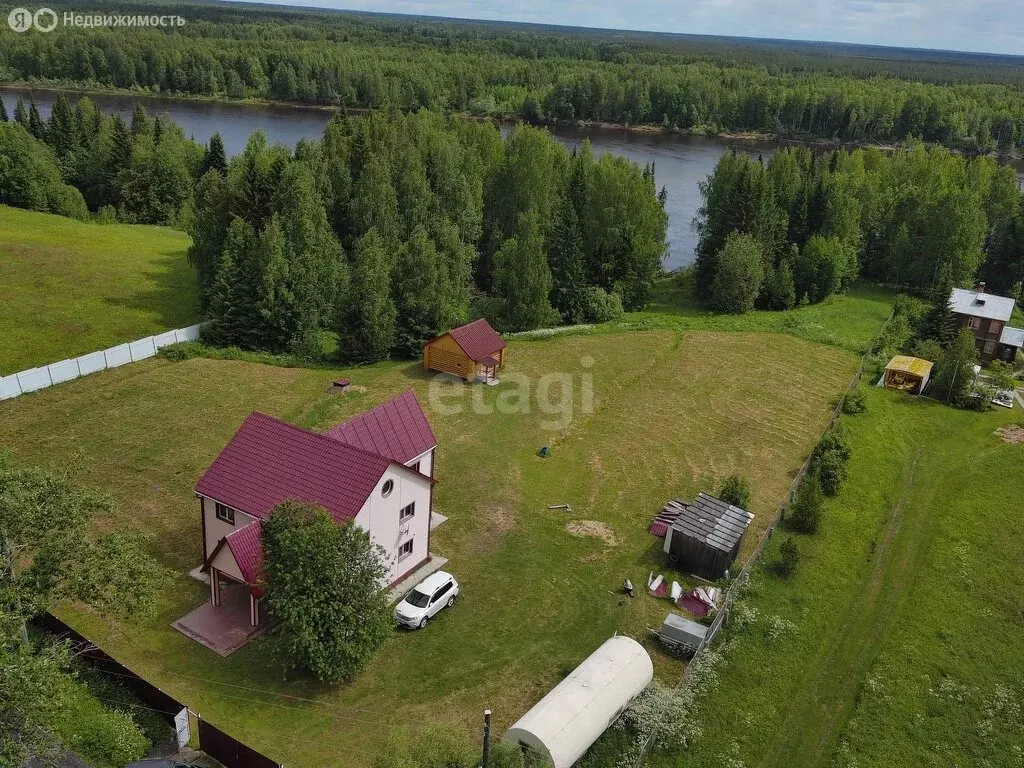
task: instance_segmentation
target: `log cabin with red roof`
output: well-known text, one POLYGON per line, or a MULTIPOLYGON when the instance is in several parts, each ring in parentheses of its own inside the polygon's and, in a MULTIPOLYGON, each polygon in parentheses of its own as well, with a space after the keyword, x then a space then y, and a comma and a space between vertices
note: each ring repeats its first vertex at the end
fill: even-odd
POLYGON ((471 382, 481 378, 486 381, 494 378, 496 371, 504 365, 507 343, 483 318, 451 330, 424 344, 424 369, 452 374, 471 382))
POLYGON ((245 585, 249 590, 250 623, 257 627, 263 619, 260 609, 263 556, 260 535, 261 522, 283 501, 294 500, 323 506, 339 525, 351 522, 363 528, 385 552, 388 584, 393 586, 428 561, 436 438, 414 393, 410 390, 324 433, 313 433, 256 411, 246 419, 194 488, 200 502, 204 556, 203 571, 209 573, 212 605, 220 606, 223 588, 232 584, 245 585))

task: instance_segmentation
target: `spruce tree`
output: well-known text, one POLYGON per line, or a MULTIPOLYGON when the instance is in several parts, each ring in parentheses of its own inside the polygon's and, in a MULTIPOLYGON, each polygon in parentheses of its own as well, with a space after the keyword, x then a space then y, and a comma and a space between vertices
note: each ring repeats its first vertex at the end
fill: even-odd
POLYGON ((587 315, 587 286, 584 261, 583 242, 575 207, 567 197, 559 205, 548 248, 548 258, 552 277, 551 303, 561 316, 565 323, 574 324, 585 322, 587 315))
POLYGON ((956 320, 951 301, 952 293, 954 286, 951 269, 948 263, 944 263, 940 269, 939 274, 931 291, 929 297, 932 307, 926 316, 920 334, 923 338, 932 339, 944 347, 952 341, 956 333, 956 320))
POLYGON ((146 110, 143 105, 139 103, 135 103, 133 110, 131 121, 131 133, 134 138, 140 135, 150 133, 151 127, 150 120, 146 110))
POLYGON ((222 175, 226 173, 227 169, 227 160, 223 141, 219 133, 215 132, 211 137, 206 148, 201 169, 201 175, 207 171, 213 169, 222 175))
POLYGON ((286 352, 299 335, 299 311, 296 305, 296 297, 289 284, 289 266, 286 255, 286 241, 279 217, 275 214, 270 217, 259 237, 259 264, 262 269, 257 285, 256 310, 260 320, 258 332, 258 347, 275 352, 286 352))
POLYGON ((28 114, 22 97, 20 95, 17 100, 14 112, 14 121, 18 124, 27 129, 28 129, 28 114))
POLYGON ((502 325, 512 331, 523 331, 542 327, 557 320, 557 314, 552 307, 549 300, 552 284, 551 272, 544 251, 537 212, 532 211, 520 217, 517 236, 506 240, 495 256, 494 267, 494 291, 505 303, 502 325))
POLYGON ((210 297, 209 314, 212 321, 209 334, 216 344, 235 345, 248 349, 259 349, 264 336, 261 330, 262 318, 259 313, 261 280, 263 271, 259 262, 261 253, 257 238, 251 226, 242 219, 234 218, 229 227, 210 297))
POLYGON ((339 333, 340 350, 344 358, 354 362, 371 362, 381 360, 387 357, 395 342, 397 312, 391 294, 390 259, 383 239, 376 229, 371 229, 356 243, 352 267, 352 282, 353 288, 339 333))
POLYGON ((396 353, 409 357, 418 357, 423 342, 437 335, 446 328, 440 328, 441 303, 444 299, 440 283, 442 279, 440 257, 433 241, 424 226, 417 226, 412 232, 407 242, 398 250, 393 279, 393 294, 398 317, 395 347, 396 353))
POLYGON ((79 147, 78 129, 73 111, 66 97, 62 94, 55 100, 49 121, 48 132, 49 142, 59 159, 65 159, 74 154, 79 147))
POLYGON ((0 122, 5 122, 5 123, 9 121, 9 117, 6 106, 2 98, 0 98, 0 122))
POLYGON ((28 118, 28 129, 30 133, 38 139, 46 141, 46 127, 40 116, 35 100, 30 98, 28 118))

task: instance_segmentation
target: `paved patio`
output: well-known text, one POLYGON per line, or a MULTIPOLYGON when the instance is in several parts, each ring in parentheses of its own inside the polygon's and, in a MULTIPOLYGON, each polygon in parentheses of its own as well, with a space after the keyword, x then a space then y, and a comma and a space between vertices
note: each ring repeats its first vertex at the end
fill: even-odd
POLYGON ((391 589, 388 594, 389 605, 396 603, 421 581, 428 576, 441 569, 448 563, 448 559, 429 552, 429 560, 406 576, 391 589))
POLYGON ((221 656, 226 657, 265 631, 270 623, 265 621, 258 627, 251 626, 248 588, 242 584, 223 585, 221 593, 221 605, 214 606, 208 601, 173 623, 172 627, 221 656))

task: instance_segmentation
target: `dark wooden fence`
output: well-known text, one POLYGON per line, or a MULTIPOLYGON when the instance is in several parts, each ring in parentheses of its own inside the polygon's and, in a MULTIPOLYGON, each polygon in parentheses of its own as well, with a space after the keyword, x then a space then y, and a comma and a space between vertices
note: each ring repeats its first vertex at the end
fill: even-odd
POLYGON ((156 711, 173 726, 175 716, 186 706, 181 703, 110 656, 52 614, 47 613, 34 619, 34 625, 50 634, 69 641, 79 657, 101 671, 117 678, 119 683, 130 690, 148 707, 156 711))
POLYGON ((198 722, 198 731, 199 745, 201 750, 221 763, 228 768, 281 768, 278 764, 199 717, 198 722))
MULTIPOLYGON (((36 618, 33 622, 36 627, 52 635, 70 642, 78 657, 103 672, 117 678, 118 682, 130 690, 148 707, 162 715, 173 727, 175 716, 186 706, 181 703, 116 660, 52 614, 48 613, 36 618)), ((228 768, 281 768, 278 764, 197 716, 199 746, 202 751, 213 757, 228 768)))

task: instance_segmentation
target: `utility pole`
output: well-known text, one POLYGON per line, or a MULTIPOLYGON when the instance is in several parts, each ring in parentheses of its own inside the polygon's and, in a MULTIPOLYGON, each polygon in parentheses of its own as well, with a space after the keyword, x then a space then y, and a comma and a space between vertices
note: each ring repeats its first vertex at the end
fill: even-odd
POLYGON ((491 709, 484 709, 484 716, 483 745, 482 764, 482 768, 489 768, 490 752, 490 735, 491 713, 491 709))

